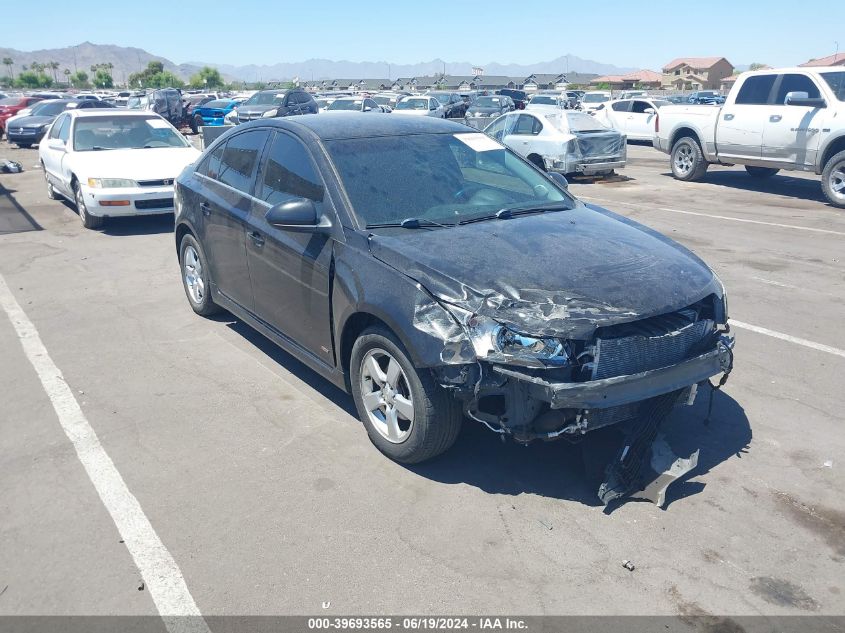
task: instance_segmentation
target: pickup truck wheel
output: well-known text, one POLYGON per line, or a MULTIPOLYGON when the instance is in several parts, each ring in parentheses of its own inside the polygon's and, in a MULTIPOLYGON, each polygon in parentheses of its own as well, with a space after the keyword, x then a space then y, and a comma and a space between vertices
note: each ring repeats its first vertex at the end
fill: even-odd
POLYGON ((779 172, 779 169, 773 168, 766 168, 762 167, 750 166, 746 165, 745 168, 748 174, 753 177, 758 178, 768 178, 773 176, 779 172))
POLYGON ((96 229, 101 228, 106 218, 90 215, 87 209, 81 187, 78 182, 75 182, 73 186, 75 204, 81 221, 84 227, 88 229, 96 229))
POLYGON ((822 189, 825 196, 830 203, 835 206, 841 208, 845 208, 845 150, 831 157, 827 162, 822 173, 822 189))
POLYGON ((58 193, 57 193, 49 180, 46 170, 42 161, 42 169, 44 170, 46 187, 46 191, 47 195, 50 200, 58 200, 60 197, 58 193))
POLYGON ((402 463, 420 463, 444 452, 455 442, 463 419, 459 404, 448 392, 437 384, 428 369, 416 370, 400 341, 390 332, 381 326, 366 329, 353 345, 350 362, 350 385, 358 413, 373 444, 390 459, 402 463))
POLYGON ((699 181, 703 179, 706 173, 708 166, 697 140, 691 137, 683 137, 674 144, 671 154, 671 167, 674 177, 679 180, 686 181, 699 181))

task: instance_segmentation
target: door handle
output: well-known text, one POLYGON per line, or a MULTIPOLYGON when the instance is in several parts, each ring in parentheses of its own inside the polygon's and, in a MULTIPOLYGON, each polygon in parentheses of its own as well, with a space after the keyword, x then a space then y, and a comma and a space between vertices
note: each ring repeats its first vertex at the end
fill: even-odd
POLYGON ((265 243, 265 239, 259 232, 253 231, 248 233, 248 235, 252 241, 255 246, 260 247, 265 243))
POLYGON ((780 115, 772 115, 769 117, 769 121, 775 123, 779 122, 782 118, 782 116, 780 115))
POLYGON ((729 121, 734 119, 734 114, 725 113, 723 119, 729 121))
POLYGON ((201 202, 199 206, 201 211, 203 215, 207 217, 210 216, 211 212, 211 207, 209 203, 207 202, 201 202))

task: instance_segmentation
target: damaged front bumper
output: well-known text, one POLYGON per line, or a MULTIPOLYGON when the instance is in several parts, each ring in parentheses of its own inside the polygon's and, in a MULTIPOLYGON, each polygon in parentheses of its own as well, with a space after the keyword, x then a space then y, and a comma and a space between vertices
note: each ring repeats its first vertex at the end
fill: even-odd
POLYGON ((493 366, 493 371, 507 377, 527 384, 530 395, 549 404, 551 409, 598 409, 618 406, 641 401, 688 387, 730 370, 731 362, 731 350, 734 344, 734 338, 723 334, 713 350, 675 365, 633 374, 583 382, 552 382, 510 367, 493 366))

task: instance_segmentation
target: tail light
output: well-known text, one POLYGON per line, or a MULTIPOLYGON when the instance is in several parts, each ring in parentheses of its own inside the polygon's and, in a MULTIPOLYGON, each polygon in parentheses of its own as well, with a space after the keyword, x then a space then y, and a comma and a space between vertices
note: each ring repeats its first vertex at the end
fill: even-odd
POLYGON ((659 114, 656 114, 655 117, 655 134, 659 133, 659 114))

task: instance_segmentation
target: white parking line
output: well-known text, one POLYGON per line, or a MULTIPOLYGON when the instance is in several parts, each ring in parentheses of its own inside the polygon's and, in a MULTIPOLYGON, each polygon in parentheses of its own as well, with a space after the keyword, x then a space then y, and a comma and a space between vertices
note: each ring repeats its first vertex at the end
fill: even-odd
POLYGON ((2 276, 0 276, 0 304, 14 327, 25 353, 53 406, 63 430, 73 445, 79 459, 116 526, 139 571, 157 609, 170 633, 210 633, 208 627, 190 593, 178 566, 159 538, 134 495, 129 491, 122 477, 91 427, 61 372, 51 359, 35 327, 18 303, 2 276))
POLYGON ((660 211, 725 220, 738 222, 777 227, 832 235, 845 236, 845 232, 794 225, 769 222, 729 216, 717 215, 703 213, 669 208, 653 207, 648 205, 584 196, 577 197, 604 204, 618 204, 655 211, 660 211))
POLYGON ((735 320, 732 317, 729 322, 732 327, 736 327, 783 340, 806 347, 845 358, 845 350, 800 338, 787 334, 735 320))

